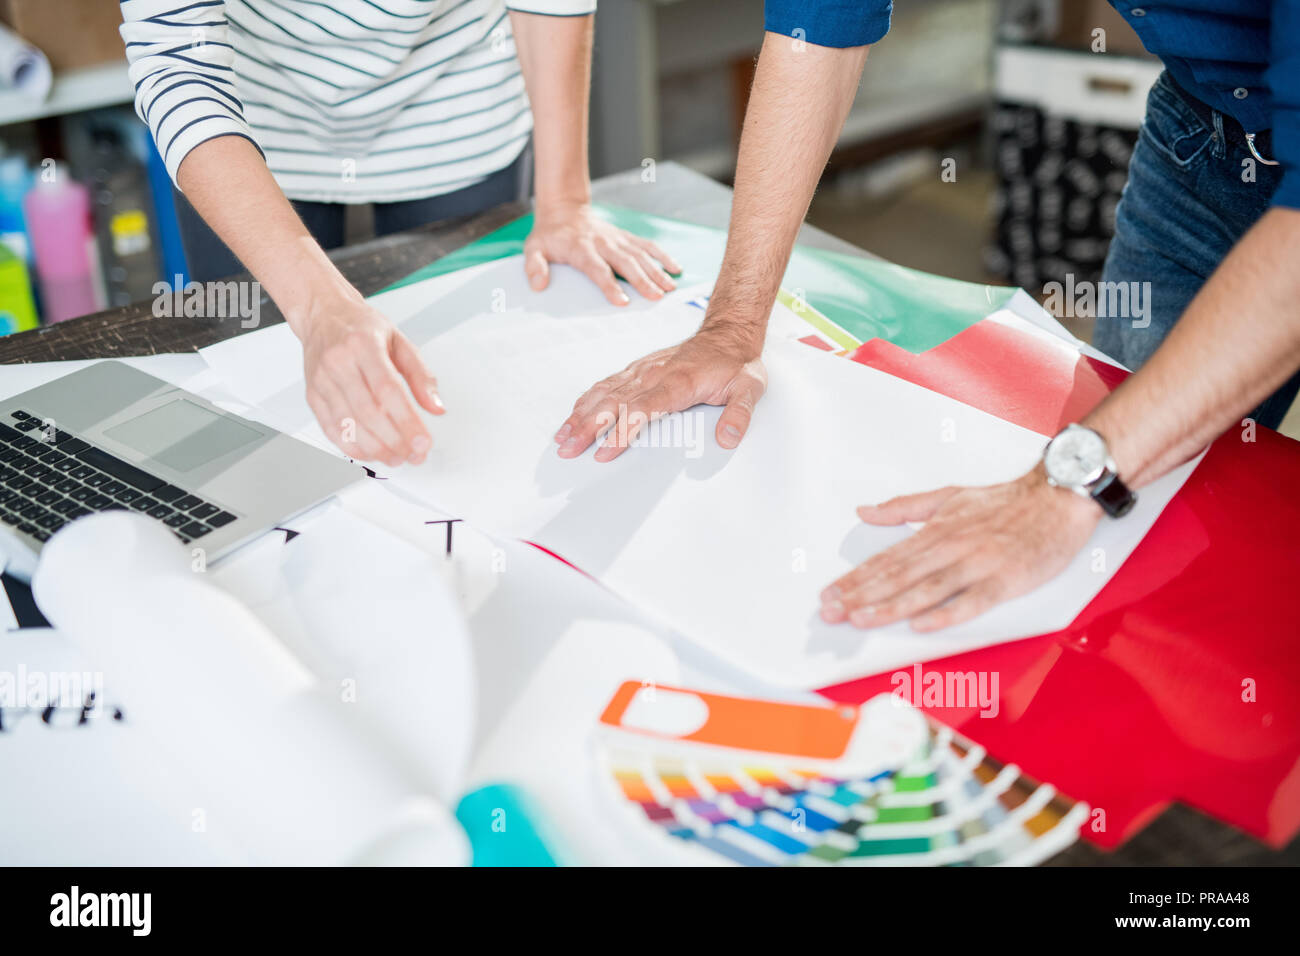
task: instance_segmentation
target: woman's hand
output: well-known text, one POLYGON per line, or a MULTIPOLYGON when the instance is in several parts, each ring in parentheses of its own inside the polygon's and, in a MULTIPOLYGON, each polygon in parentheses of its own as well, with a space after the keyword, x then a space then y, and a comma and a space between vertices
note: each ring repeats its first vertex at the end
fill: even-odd
POLYGON ((680 274, 681 268, 669 255, 652 241, 635 236, 597 217, 586 203, 557 203, 546 205, 539 203, 535 209, 533 229, 524 246, 524 265, 531 287, 539 292, 549 285, 550 263, 563 263, 578 269, 588 276, 614 305, 627 305, 630 300, 617 281, 616 272, 646 298, 656 300, 677 287, 669 273, 680 274))
POLYGON ((358 297, 316 308, 302 320, 295 323, 303 343, 307 400, 327 436, 353 459, 381 462, 393 467, 406 462, 422 463, 433 442, 417 411, 416 404, 437 416, 446 411, 436 392, 437 384, 413 345, 378 311, 358 297))

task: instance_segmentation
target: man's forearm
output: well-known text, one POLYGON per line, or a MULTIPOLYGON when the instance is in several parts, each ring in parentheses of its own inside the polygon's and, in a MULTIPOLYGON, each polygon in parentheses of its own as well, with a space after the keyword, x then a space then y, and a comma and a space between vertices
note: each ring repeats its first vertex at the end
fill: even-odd
POLYGON ((1280 208, 1268 212, 1242 239, 1202 289, 1153 357, 1086 418, 1084 423, 1104 436, 1125 482, 1136 487, 1151 482, 1196 453, 1266 398, 1300 367, 1300 272, 1295 258, 1300 247, 1300 211, 1280 208))
POLYGON ((592 16, 572 17, 550 16, 512 11, 509 16, 534 120, 535 195, 539 205, 589 203, 590 187, 588 168, 588 113, 593 27, 592 16))
POLYGON ((823 170, 854 100, 869 47, 840 49, 816 46, 769 32, 765 38, 744 123, 726 253, 703 328, 735 339, 756 356, 761 349, 767 321, 795 240, 823 170))
POLYGON ((229 136, 206 141, 189 152, 178 170, 178 182, 191 204, 269 293, 298 335, 306 316, 334 301, 360 301, 360 296, 335 267, 309 233, 282 192, 256 149, 245 138, 229 136))

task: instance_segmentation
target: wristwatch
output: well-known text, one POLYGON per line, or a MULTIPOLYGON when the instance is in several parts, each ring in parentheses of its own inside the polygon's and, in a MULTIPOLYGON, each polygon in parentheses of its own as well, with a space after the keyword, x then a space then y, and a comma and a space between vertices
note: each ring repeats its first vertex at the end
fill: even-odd
POLYGON ((1102 436, 1096 431, 1078 424, 1069 424, 1051 440, 1044 451, 1043 462, 1049 484, 1069 490, 1081 496, 1093 499, 1112 518, 1122 517, 1132 509, 1138 497, 1118 476, 1115 463, 1102 436))

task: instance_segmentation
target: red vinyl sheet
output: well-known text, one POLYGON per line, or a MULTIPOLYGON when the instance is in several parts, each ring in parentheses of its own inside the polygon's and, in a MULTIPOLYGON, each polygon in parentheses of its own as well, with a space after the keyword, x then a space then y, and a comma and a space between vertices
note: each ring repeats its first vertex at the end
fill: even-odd
MULTIPOLYGON (((1128 560, 1074 622, 1063 631, 928 662, 921 671, 997 673, 1000 692, 996 716, 982 716, 971 709, 922 708, 1006 761, 1095 808, 1083 835, 1102 847, 1117 846, 1173 801, 1182 801, 1280 848, 1300 830, 1300 616, 1295 597, 1300 583, 1300 443, 1260 428, 1253 443, 1235 429, 1219 439, 1128 560)), ((1022 332, 986 321, 911 361, 883 342, 865 343, 854 358, 1046 434, 1077 418, 1124 375, 1123 371, 1081 357, 1069 371, 1052 349, 1045 353, 1022 332)), ((894 689, 891 672, 823 689, 829 699, 856 703, 894 689)))
POLYGON ((914 354, 882 339, 872 339, 856 349, 854 360, 945 395, 1042 434, 1053 435, 1066 424, 1082 419, 1127 373, 1120 369, 1081 355, 1066 342, 1054 342, 986 318, 926 352, 914 354))

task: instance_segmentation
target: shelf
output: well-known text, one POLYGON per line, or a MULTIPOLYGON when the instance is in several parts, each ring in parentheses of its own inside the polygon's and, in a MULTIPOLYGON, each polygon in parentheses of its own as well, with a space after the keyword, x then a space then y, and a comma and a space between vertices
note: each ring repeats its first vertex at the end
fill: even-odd
MULTIPOLYGON (((909 99, 902 101, 892 95, 860 99, 849 114, 836 146, 837 150, 872 140, 897 135, 909 129, 919 129, 927 124, 987 108, 992 99, 989 92, 935 89, 915 92, 909 99)), ((736 156, 734 147, 724 144, 703 148, 669 157, 694 171, 720 180, 728 180, 734 175, 736 156)))
POLYGON ((131 103, 134 98, 134 88, 128 76, 128 64, 123 60, 60 72, 55 75, 49 97, 40 102, 8 90, 0 91, 0 126, 107 106, 131 103))

